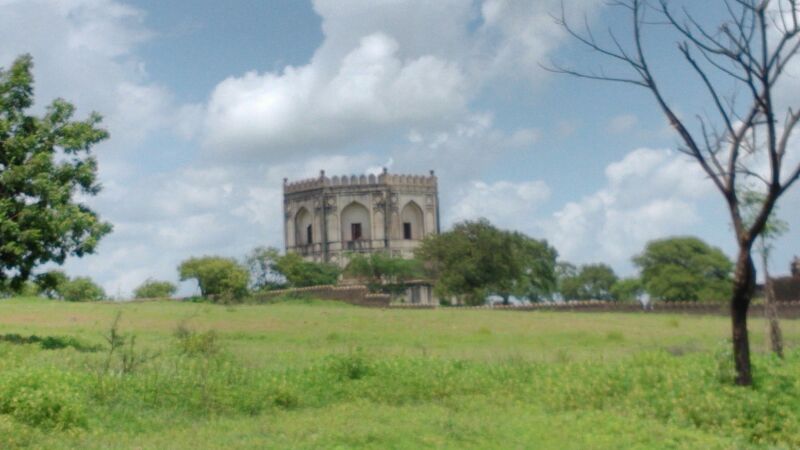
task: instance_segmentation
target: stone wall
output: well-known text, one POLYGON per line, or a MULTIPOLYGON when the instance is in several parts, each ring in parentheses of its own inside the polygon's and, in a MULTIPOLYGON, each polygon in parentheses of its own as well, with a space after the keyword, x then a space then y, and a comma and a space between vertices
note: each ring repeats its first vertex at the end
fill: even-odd
POLYGON ((388 307, 390 302, 390 296, 385 294, 378 294, 370 293, 366 286, 360 285, 337 286, 333 285, 317 286, 278 290, 261 293, 252 298, 257 302, 261 302, 266 303, 278 297, 305 296, 316 299, 340 301, 360 306, 383 307, 388 307))
MULTIPOLYGON (((555 304, 535 304, 518 306, 512 305, 503 305, 468 307, 454 307, 454 309, 483 309, 521 311, 585 312, 640 313, 703 314, 729 316, 729 303, 706 302, 656 302, 646 309, 637 303, 626 303, 595 301, 586 301, 555 304)), ((780 318, 795 319, 800 318, 800 301, 776 302, 780 318)), ((764 317, 764 312, 763 304, 752 304, 748 312, 751 317, 764 317)))

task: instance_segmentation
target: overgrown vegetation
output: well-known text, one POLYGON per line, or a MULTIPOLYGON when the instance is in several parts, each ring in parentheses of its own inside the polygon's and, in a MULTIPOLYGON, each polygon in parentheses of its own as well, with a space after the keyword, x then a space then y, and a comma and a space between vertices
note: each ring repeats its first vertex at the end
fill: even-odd
POLYGON ((154 302, 121 306, 108 304, 55 304, 47 302, 7 300, 0 304, 0 324, 7 328, 33 328, 40 337, 71 323, 73 317, 86 317, 91 325, 70 339, 103 347, 94 352, 78 352, 73 345, 54 350, 0 340, 0 448, 214 447, 237 446, 296 448, 333 447, 410 447, 509 448, 519 442, 551 448, 794 448, 800 444, 800 386, 795 375, 800 369, 800 323, 786 321, 787 359, 757 356, 755 388, 743 390, 733 387, 733 370, 723 337, 727 320, 723 318, 666 316, 509 313, 485 311, 386 311, 336 306, 321 302, 229 307, 205 304, 154 302), (50 312, 46 324, 32 320, 44 310, 50 312), (344 435, 342 420, 351 424, 344 435))
POLYGON ((367 255, 355 254, 349 256, 349 262, 344 271, 345 276, 358 279, 365 283, 371 292, 382 292, 394 295, 398 295, 404 292, 408 286, 409 281, 421 279, 425 276, 422 262, 416 258, 408 259, 401 256, 394 256, 381 251, 367 255))

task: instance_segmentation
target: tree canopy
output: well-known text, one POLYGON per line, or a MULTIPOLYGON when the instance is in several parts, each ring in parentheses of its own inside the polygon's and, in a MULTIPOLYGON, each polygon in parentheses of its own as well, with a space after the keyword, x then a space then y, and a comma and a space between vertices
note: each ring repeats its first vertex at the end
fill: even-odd
POLYGON ((422 263, 417 259, 406 259, 400 256, 394 256, 384 252, 376 252, 367 256, 360 254, 351 255, 349 262, 343 273, 348 276, 363 279, 371 291, 380 291, 397 294, 405 290, 408 281, 421 278, 424 274, 422 263))
POLYGON ((161 281, 150 279, 148 278, 134 290, 133 294, 135 299, 158 298, 169 298, 177 291, 177 287, 172 283, 168 281, 161 281))
POLYGON ((295 253, 288 253, 288 254, 278 257, 274 264, 274 269, 279 273, 284 276, 291 287, 303 287, 336 284, 341 271, 337 265, 329 263, 319 263, 310 261, 306 261, 299 255, 295 253))
MULTIPOLYGON (((576 272, 565 276, 559 280, 559 288, 561 293, 565 300, 611 300, 615 299, 612 289, 617 282, 618 278, 611 267, 605 264, 599 263, 597 264, 590 264, 581 266, 580 270, 576 272)), ((568 266, 563 266, 564 270, 568 270, 568 266)))
POLYGON ((90 150, 92 146, 108 137, 108 132, 98 127, 101 117, 94 112, 84 121, 72 121, 75 107, 60 98, 50 104, 41 118, 26 113, 33 104, 33 91, 32 58, 27 54, 15 60, 10 69, 0 71, 0 284, 8 283, 13 287, 21 286, 36 266, 49 262, 62 263, 69 256, 82 256, 94 251, 100 239, 111 231, 111 224, 102 221, 94 211, 76 199, 76 195, 93 196, 101 190, 97 181, 97 163, 90 150))
POLYGON ((249 275, 247 270, 234 259, 216 256, 192 257, 182 262, 178 268, 181 281, 192 279, 197 280, 202 296, 223 300, 237 299, 246 295, 249 275))
POLYGON ((435 290, 440 297, 458 297, 469 304, 482 304, 488 294, 498 294, 507 299, 511 295, 530 298, 533 302, 550 295, 554 290, 556 283, 555 269, 557 253, 546 241, 533 239, 521 233, 502 230, 495 227, 486 219, 475 221, 466 221, 455 225, 451 231, 426 237, 417 251, 417 257, 422 260, 436 281, 435 290))
POLYGON ((649 242, 642 253, 633 259, 634 264, 640 268, 642 282, 646 290, 654 299, 669 301, 696 301, 725 299, 731 295, 731 276, 733 264, 720 249, 710 246, 696 237, 672 237, 649 242))

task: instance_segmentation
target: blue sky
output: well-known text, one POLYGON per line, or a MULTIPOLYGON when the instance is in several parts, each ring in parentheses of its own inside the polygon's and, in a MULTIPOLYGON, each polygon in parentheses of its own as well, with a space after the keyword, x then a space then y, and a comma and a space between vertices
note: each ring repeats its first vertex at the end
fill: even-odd
MULTIPOLYGON (((592 68, 602 63, 566 39, 549 15, 558 12, 557 0, 296 0, 246 1, 0 0, 0 66, 8 66, 18 54, 34 55, 38 109, 58 95, 75 103, 82 115, 93 109, 103 114, 112 138, 96 148, 104 191, 87 202, 116 227, 94 255, 68 261, 65 268, 72 275, 89 275, 102 283, 110 295, 125 296, 146 277, 177 280, 176 265, 187 256, 213 254, 240 257, 257 245, 282 246, 281 180, 313 176, 324 168, 329 174, 374 171, 385 165, 393 172, 438 172, 444 225, 484 215, 499 226, 518 229, 553 243, 564 259, 575 263, 608 262, 623 276, 634 273, 630 260, 648 240, 676 234, 694 234, 734 255, 734 242, 722 200, 692 162, 672 151, 677 141, 646 92, 625 86, 579 80, 542 71, 540 64, 551 60, 592 68)), ((707 101, 682 66, 672 38, 657 30, 646 41, 670 98, 682 113, 692 114, 707 101)), ((773 272, 784 273, 793 254, 800 254, 800 196, 796 187, 780 202, 780 216, 790 223, 790 231, 776 243, 773 272)), ((626 27, 626 22, 597 0, 567 1, 574 18, 584 14, 597 27, 626 27)), ((790 85, 779 92, 786 101, 798 100, 795 80, 800 68, 790 69, 790 85)), ((699 16, 712 19, 716 12, 703 1, 699 16)))

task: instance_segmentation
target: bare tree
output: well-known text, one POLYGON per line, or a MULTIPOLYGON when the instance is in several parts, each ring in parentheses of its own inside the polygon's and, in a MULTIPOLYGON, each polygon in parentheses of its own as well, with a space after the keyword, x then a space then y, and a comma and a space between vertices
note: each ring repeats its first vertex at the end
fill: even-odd
POLYGON ((648 90, 680 138, 679 150, 696 160, 724 198, 730 214, 738 247, 731 300, 733 350, 737 385, 751 385, 752 381, 747 322, 747 313, 755 285, 755 269, 751 255, 753 244, 763 230, 776 202, 800 176, 800 165, 784 164, 792 133, 800 118, 800 110, 790 107, 784 109, 776 104, 775 91, 788 65, 800 49, 800 7, 797 0, 718 0, 723 17, 713 26, 708 26, 685 8, 674 11, 667 0, 612 0, 610 5, 624 10, 632 20, 629 41, 620 39, 612 29, 602 43, 588 24, 579 30, 567 21, 563 6, 558 22, 574 39, 623 68, 620 75, 569 68, 554 64, 546 69, 583 78, 630 84, 648 90), (677 113, 661 86, 662 77, 675 76, 668 73, 655 76, 642 37, 644 30, 661 27, 678 35, 677 49, 700 85, 707 91, 711 113, 700 112, 692 122, 677 113), (743 219, 738 188, 755 184, 764 192, 763 200, 750 224, 743 219), (754 162, 766 160, 767 170, 760 172, 754 162))

